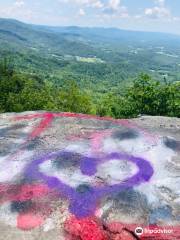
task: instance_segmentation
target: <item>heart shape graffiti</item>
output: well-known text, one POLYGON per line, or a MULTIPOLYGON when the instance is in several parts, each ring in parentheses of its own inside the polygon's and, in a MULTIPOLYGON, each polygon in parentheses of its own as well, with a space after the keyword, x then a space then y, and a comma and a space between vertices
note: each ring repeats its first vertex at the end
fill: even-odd
POLYGON ((142 158, 133 156, 127 154, 121 153, 114 153, 108 154, 102 157, 97 158, 93 157, 81 156, 80 163, 80 168, 82 173, 89 176, 93 176, 96 172, 98 164, 103 161, 117 160, 121 161, 125 160, 132 163, 136 165, 138 169, 137 173, 130 177, 125 179, 119 183, 107 186, 86 186, 79 188, 75 188, 65 183, 60 179, 56 177, 47 175, 41 172, 39 168, 41 164, 45 163, 46 161, 55 159, 58 157, 65 158, 67 162, 69 157, 71 160, 73 152, 57 151, 59 152, 55 152, 41 156, 30 163, 27 167, 25 171, 25 176, 32 179, 37 180, 41 180, 48 185, 49 189, 50 188, 56 189, 60 195, 70 200, 69 208, 70 212, 80 218, 86 217, 91 215, 95 212, 96 208, 96 204, 100 199, 113 193, 117 193, 120 191, 131 188, 149 180, 153 174, 153 169, 150 163, 146 160, 142 158))

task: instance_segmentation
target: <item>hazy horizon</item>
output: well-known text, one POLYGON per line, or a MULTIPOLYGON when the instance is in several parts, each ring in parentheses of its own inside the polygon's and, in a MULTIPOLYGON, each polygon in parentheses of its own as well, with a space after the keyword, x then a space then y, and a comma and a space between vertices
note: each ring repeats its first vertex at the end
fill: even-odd
POLYGON ((90 28, 99 29, 97 28, 106 29, 115 29, 125 31, 137 32, 154 33, 158 33, 156 34, 160 33, 165 34, 175 35, 180 37, 180 33, 165 32, 161 31, 155 31, 141 30, 137 30, 125 28, 115 27, 111 26, 113 27, 105 26, 89 26, 83 25, 85 26, 77 25, 52 25, 33 23, 25 21, 20 20, 15 18, 1 17, 0 18, 1 19, 15 21, 17 21, 28 25, 32 25, 42 27, 56 27, 54 28, 63 27, 61 28, 65 27, 69 28, 68 27, 90 28))
POLYGON ((0 0, 0 18, 4 18, 15 19, 26 23, 39 25, 52 26, 68 26, 91 27, 117 28, 119 29, 135 31, 156 32, 171 33, 180 35, 180 1, 176 0, 140 0, 136 1, 132 0, 51 0, 40 1, 30 0, 0 0))

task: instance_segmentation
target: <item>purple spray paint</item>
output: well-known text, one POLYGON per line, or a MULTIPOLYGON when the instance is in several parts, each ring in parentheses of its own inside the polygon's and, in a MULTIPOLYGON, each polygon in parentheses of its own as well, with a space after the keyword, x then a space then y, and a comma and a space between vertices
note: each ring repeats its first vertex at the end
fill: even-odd
POLYGON ((120 183, 112 185, 100 187, 101 186, 88 186, 84 191, 80 191, 64 183, 59 179, 55 177, 45 175, 45 174, 39 171, 39 165, 43 163, 48 160, 53 159, 60 157, 66 156, 66 160, 68 156, 72 156, 72 152, 67 152, 57 151, 59 152, 52 153, 42 156, 31 163, 27 168, 25 172, 25 175, 30 178, 38 180, 43 180, 49 187, 57 190, 60 195, 70 200, 69 211, 80 218, 91 216, 96 210, 96 205, 97 201, 106 196, 123 190, 131 188, 149 180, 153 174, 153 169, 151 165, 148 161, 144 159, 139 157, 135 157, 127 154, 121 153, 113 153, 109 154, 102 158, 97 158, 82 156, 82 159, 80 161, 80 168, 82 173, 89 176, 95 175, 98 163, 115 159, 121 161, 126 160, 135 164, 139 169, 137 173, 131 177, 125 179, 120 183))

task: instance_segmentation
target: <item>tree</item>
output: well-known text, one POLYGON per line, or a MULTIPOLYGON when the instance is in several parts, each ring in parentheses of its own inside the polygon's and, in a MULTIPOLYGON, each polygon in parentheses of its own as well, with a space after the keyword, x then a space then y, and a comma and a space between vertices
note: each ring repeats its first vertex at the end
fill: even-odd
POLYGON ((142 74, 134 81, 133 86, 128 89, 126 96, 128 98, 129 102, 133 103, 134 107, 134 112, 136 112, 138 114, 143 114, 154 115, 158 114, 159 99, 158 92, 159 94, 160 84, 158 81, 151 80, 153 79, 148 75, 146 74, 142 74))
POLYGON ((111 116, 117 118, 129 118, 136 117, 141 114, 153 115, 166 116, 173 116, 180 117, 180 82, 172 83, 165 81, 162 84, 158 81, 154 80, 146 74, 141 74, 138 78, 134 80, 132 86, 127 89, 124 94, 119 95, 110 93, 104 96, 99 102, 97 109, 97 114, 101 116, 111 116))
POLYGON ((170 84, 168 88, 168 93, 167 106, 168 104, 167 111, 167 115, 169 116, 176 117, 180 117, 180 82, 177 82, 170 84))
POLYGON ((62 89, 59 93, 57 103, 58 108, 63 110, 64 111, 70 112, 87 113, 92 113, 92 110, 93 108, 90 96, 86 93, 81 91, 80 90, 77 85, 74 81, 68 81, 67 83, 62 89))
POLYGON ((7 60, 4 60, 0 65, 0 112, 17 112, 29 110, 39 110, 44 109, 47 107, 54 107, 52 103, 53 102, 51 96, 50 87, 45 84, 42 80, 37 77, 32 78, 26 74, 18 74, 13 68, 8 66, 7 60))

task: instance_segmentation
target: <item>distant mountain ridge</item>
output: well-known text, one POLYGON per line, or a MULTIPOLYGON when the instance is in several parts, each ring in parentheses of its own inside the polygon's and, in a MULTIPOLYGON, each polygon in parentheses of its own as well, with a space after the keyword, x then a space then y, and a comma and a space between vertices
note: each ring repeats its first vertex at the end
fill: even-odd
POLYGON ((46 51, 50 50, 51 54, 58 54, 62 55, 66 54, 71 55, 76 55, 86 57, 97 55, 97 48, 105 44, 105 46, 115 47, 132 45, 135 47, 143 47, 148 45, 152 45, 156 46, 161 43, 169 45, 169 43, 176 45, 180 44, 180 36, 170 34, 160 33, 156 33, 122 30, 114 28, 98 28, 70 26, 68 27, 60 27, 42 26, 24 23, 17 20, 9 19, 4 19, 0 18, 0 42, 1 46, 8 46, 16 51, 16 50, 21 51, 24 49, 28 50, 33 48, 39 51, 46 51))
POLYGON ((28 24, 12 19, 4 19, 0 18, 0 58, 8 56, 13 57, 16 67, 21 71, 39 75, 43 75, 43 78, 54 82, 58 85, 63 83, 66 79, 72 79, 89 88, 95 86, 96 90, 99 83, 99 91, 103 92, 112 87, 116 87, 123 82, 129 82, 140 73, 145 72, 161 80, 165 77, 172 81, 177 81, 180 77, 180 36, 171 34, 123 30, 115 28, 85 27, 71 26, 57 27, 28 24))
POLYGON ((82 37, 89 40, 107 42, 126 41, 130 42, 141 41, 159 41, 164 40, 162 41, 171 40, 180 40, 180 36, 178 35, 170 34, 166 33, 150 32, 136 31, 124 30, 116 28, 112 28, 90 27, 82 27, 74 26, 58 27, 28 24, 12 19, 4 19, 0 18, 0 31, 6 30, 9 31, 14 32, 18 35, 26 34, 28 38, 32 34, 37 37, 41 35, 41 36, 46 37, 50 37, 50 34, 54 34, 61 37, 69 35, 72 35, 76 37, 82 37))

